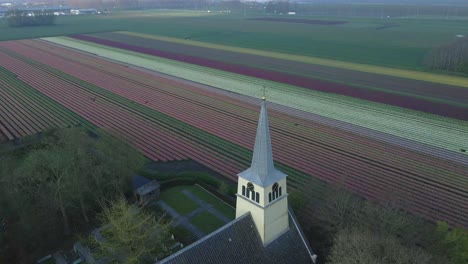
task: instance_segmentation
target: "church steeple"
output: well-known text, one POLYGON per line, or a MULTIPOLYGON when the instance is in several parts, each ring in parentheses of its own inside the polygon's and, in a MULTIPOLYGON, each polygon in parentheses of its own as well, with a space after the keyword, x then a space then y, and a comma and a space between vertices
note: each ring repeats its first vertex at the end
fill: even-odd
POLYGON ((239 176, 262 187, 268 186, 286 177, 286 175, 274 167, 272 150, 268 119, 265 103, 265 99, 263 99, 261 103, 261 107, 256 136, 252 160, 250 168, 249 168, 243 172, 239 173, 239 176))
POLYGON ((236 217, 240 217, 247 212, 251 213, 264 245, 268 244, 289 229, 288 206, 286 188, 286 179, 287 175, 275 168, 273 158, 270 134, 265 99, 262 99, 261 106, 252 160, 250 168, 238 174, 238 189, 236 211, 236 217))

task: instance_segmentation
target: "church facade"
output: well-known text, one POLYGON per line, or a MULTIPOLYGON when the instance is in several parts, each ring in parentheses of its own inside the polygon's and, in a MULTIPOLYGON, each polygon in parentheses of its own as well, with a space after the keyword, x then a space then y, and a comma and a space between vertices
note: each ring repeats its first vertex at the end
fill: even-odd
POLYGON ((227 264, 233 263, 256 264, 269 263, 298 264, 315 263, 316 256, 311 249, 296 219, 288 207, 287 175, 274 167, 266 104, 263 97, 259 118, 251 166, 246 170, 238 174, 238 181, 236 211, 236 219, 187 247, 157 263, 172 264, 193 263, 216 264, 220 263, 227 264))

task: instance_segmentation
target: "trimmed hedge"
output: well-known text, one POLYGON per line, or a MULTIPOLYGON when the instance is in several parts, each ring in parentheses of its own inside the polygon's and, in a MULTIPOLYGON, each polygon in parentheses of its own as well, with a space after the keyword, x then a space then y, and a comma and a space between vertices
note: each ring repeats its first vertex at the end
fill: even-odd
POLYGON ((228 188, 228 193, 226 194, 220 193, 219 189, 222 184, 222 181, 215 178, 206 173, 198 172, 185 172, 174 174, 166 174, 160 173, 146 169, 141 169, 138 173, 143 176, 152 179, 159 181, 161 186, 161 191, 172 187, 183 185, 192 185, 197 184, 206 189, 210 192, 214 194, 219 198, 230 205, 235 206, 236 201, 235 197, 236 189, 231 187, 228 188))

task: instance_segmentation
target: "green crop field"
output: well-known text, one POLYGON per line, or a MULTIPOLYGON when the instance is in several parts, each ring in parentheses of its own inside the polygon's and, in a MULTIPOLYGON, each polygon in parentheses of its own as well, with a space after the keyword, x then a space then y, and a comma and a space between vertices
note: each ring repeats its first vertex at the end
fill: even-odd
POLYGON ((8 28, 4 20, 0 22, 1 40, 32 38, 67 35, 72 34, 123 30, 127 31, 179 38, 226 45, 312 56, 368 64, 423 70, 422 63, 426 54, 434 48, 452 41, 460 34, 466 34, 466 20, 426 19, 399 19, 316 17, 287 17, 296 18, 325 19, 347 21, 348 23, 330 26, 308 24, 247 20, 256 17, 264 17, 264 15, 217 14, 204 12, 176 11, 141 11, 139 12, 124 12, 100 16, 78 16, 58 17, 56 26, 21 28, 8 28))

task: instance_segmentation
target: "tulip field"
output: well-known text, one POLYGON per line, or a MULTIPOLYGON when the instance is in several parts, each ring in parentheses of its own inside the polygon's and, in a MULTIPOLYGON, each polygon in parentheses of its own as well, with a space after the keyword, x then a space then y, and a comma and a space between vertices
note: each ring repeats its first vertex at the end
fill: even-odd
MULTIPOLYGON (((268 87, 267 92, 270 101, 285 106, 324 117, 354 125, 352 129, 360 128, 381 132, 376 136, 381 139, 380 134, 384 133, 383 139, 388 141, 389 135, 421 143, 425 146, 435 147, 452 151, 459 152, 461 148, 465 148, 468 133, 466 129, 468 122, 410 110, 339 95, 331 93, 326 93, 252 77, 200 66, 110 47, 88 42, 84 42, 66 38, 47 38, 48 41, 93 54, 116 61, 211 86, 222 90, 257 98, 262 96, 264 87, 268 87)), ((431 148, 428 153, 438 153, 431 148)), ((406 148, 409 143, 405 142, 406 148)), ((369 134, 369 131, 363 133, 369 134)))
POLYGON ((255 55, 238 52, 224 51, 198 46, 187 45, 124 34, 112 33, 91 35, 76 35, 74 38, 108 46, 134 51, 155 56, 235 73, 324 92, 349 96, 362 99, 416 110, 464 120, 468 120, 468 95, 465 91, 468 85, 468 81, 464 78, 458 78, 466 82, 461 82, 462 87, 443 84, 443 79, 437 83, 425 82, 418 80, 410 80, 384 75, 378 75, 323 66, 319 65, 255 55), (338 79, 341 83, 333 82, 338 79))
POLYGON ((88 128, 94 127, 89 122, 49 98, 42 96, 39 92, 20 80, 12 73, 0 68, 0 102, 2 107, 0 109, 0 143, 8 140, 12 140, 39 133, 51 128, 82 125, 88 128))
MULTIPOLYGON (((393 202, 402 208, 432 221, 444 220, 453 225, 468 227, 468 167, 467 156, 459 151, 467 137, 466 121, 384 105, 374 102, 364 104, 362 98, 347 99, 342 95, 330 95, 321 91, 302 90, 297 87, 256 80, 258 76, 236 77, 240 74, 187 65, 180 62, 121 51, 121 58, 117 57, 118 50, 67 38, 52 38, 46 40, 25 40, 0 42, 0 140, 13 140, 51 128, 80 124, 89 128, 96 127, 103 128, 122 137, 154 161, 171 161, 191 159, 202 164, 235 182, 237 173, 247 168, 250 164, 259 110, 259 100, 262 84, 268 83, 268 107, 274 156, 277 167, 289 175, 288 182, 291 191, 301 191, 308 195, 320 197, 329 183, 343 186, 361 196, 379 203, 393 202), (294 103, 280 103, 285 98, 290 98, 294 103), (243 84, 252 82, 257 86, 245 86, 243 91, 243 84), (313 108, 323 105, 323 111, 313 108), (393 133, 385 133, 391 129, 398 130, 393 133), (315 94, 314 100, 306 98, 315 94), (287 93, 298 97, 287 97, 287 93), (395 124, 385 124, 389 120, 395 124)), ((313 207, 307 207, 306 214, 313 215, 313 207)))

